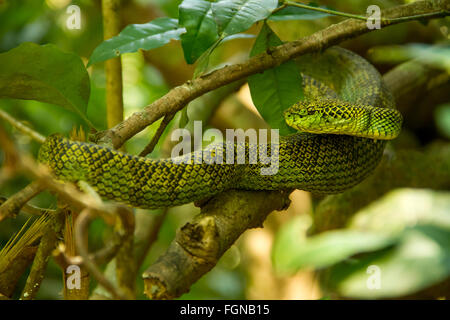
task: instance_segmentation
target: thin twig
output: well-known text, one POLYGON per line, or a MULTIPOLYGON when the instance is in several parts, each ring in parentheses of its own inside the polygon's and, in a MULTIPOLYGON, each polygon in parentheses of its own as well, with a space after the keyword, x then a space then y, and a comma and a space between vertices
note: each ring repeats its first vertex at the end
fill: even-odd
POLYGON ((154 150, 154 148, 158 142, 162 134, 172 119, 173 119, 174 115, 175 114, 171 113, 164 116, 164 117, 151 141, 150 142, 139 155, 139 156, 143 157, 150 153, 154 150))
POLYGON ((277 12, 282 10, 288 6, 285 2, 283 2, 280 7, 278 7, 272 11, 271 15, 275 14, 277 12))
POLYGON ((0 206, 0 222, 6 218, 16 216, 20 211, 22 207, 24 207, 27 202, 40 193, 44 190, 43 186, 37 182, 32 182, 24 188, 15 194, 10 197, 4 202, 0 206))
POLYGON ((18 130, 32 138, 34 140, 41 144, 45 142, 45 137, 40 134, 39 133, 24 125, 19 121, 14 118, 4 111, 0 109, 0 117, 9 123, 18 130))
POLYGON ((342 16, 344 17, 357 19, 366 21, 368 18, 364 16, 353 14, 337 11, 335 10, 318 7, 312 6, 307 5, 296 2, 290 1, 285 1, 282 3, 288 6, 292 6, 309 10, 314 11, 325 13, 337 16, 342 16))
MULTIPOLYGON (((27 214, 39 216, 44 214, 47 213, 53 214, 56 213, 56 210, 52 209, 42 208, 32 205, 25 203, 21 209, 20 207, 20 211, 22 211, 27 214)), ((8 198, 0 196, 0 206, 8 200, 8 198)))
MULTIPOLYGON (((281 9, 284 5, 297 7, 313 11, 321 12, 326 13, 337 16, 341 16, 366 21, 373 18, 360 15, 342 12, 334 10, 302 4, 297 2, 289 1, 284 1, 283 5, 273 11, 274 12, 278 11, 277 9, 281 9)), ((434 16, 434 13, 423 13, 425 14, 420 14, 403 17, 395 18, 381 18, 380 20, 385 24, 405 22, 410 21, 424 19, 434 16)))

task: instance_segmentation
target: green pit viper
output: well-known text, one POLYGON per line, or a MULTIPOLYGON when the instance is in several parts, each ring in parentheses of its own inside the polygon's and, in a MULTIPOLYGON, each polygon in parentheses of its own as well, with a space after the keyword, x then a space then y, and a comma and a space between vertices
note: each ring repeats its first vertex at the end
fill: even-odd
MULTIPOLYGON (((50 135, 39 150, 39 161, 48 165, 59 179, 73 182, 84 180, 104 198, 126 203, 134 207, 151 208, 174 206, 207 198, 230 189, 264 190, 298 189, 321 193, 338 193, 356 185, 371 173, 380 161, 387 140, 395 138, 400 132, 402 120, 400 113, 395 109, 394 100, 376 69, 366 60, 352 52, 338 47, 332 47, 322 53, 302 56, 297 62, 303 77, 303 88, 306 99, 296 104, 286 111, 284 115, 287 124, 303 132, 287 136, 281 136, 277 148, 266 147, 269 151, 278 152, 279 168, 274 175, 262 175, 260 169, 268 164, 212 164, 194 162, 204 151, 198 150, 184 156, 193 159, 192 163, 179 163, 176 158, 161 159, 157 160, 135 156, 93 144, 71 141, 59 135, 50 135)), ((248 154, 249 144, 244 146, 248 154)))

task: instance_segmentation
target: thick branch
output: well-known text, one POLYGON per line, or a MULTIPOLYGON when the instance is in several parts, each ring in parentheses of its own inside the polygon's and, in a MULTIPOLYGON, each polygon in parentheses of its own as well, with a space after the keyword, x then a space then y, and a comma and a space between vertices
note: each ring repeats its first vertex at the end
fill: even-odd
POLYGON ((274 210, 281 210, 289 207, 288 191, 259 192, 245 191, 230 191, 212 199, 203 206, 202 212, 178 231, 176 237, 165 254, 144 273, 145 292, 151 299, 172 299, 188 291, 191 285, 196 282, 199 278, 215 266, 221 256, 237 239, 244 231, 250 228, 261 227, 267 215, 274 210))
POLYGON ((37 246, 28 246, 23 248, 20 255, 16 258, 9 264, 7 269, 2 271, 0 274, 0 295, 8 297, 12 297, 13 294, 20 279, 29 266, 33 261, 35 257, 37 249, 37 246))

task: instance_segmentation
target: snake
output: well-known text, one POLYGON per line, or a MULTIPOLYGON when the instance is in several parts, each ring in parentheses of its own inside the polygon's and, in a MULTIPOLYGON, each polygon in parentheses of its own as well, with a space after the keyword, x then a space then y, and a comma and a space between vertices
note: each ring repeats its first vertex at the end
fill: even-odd
POLYGON ((206 199, 231 189, 246 190, 287 190, 298 189, 323 194, 340 193, 360 183, 372 172, 381 160, 387 141, 396 138, 401 130, 402 116, 395 106, 394 99, 377 70, 365 59, 353 52, 339 47, 331 47, 319 54, 308 54, 297 58, 295 62, 303 78, 302 85, 305 98, 291 106, 282 115, 287 125, 299 131, 285 136, 279 136, 278 142, 266 145, 267 153, 278 158, 277 169, 270 174, 261 174, 261 168, 268 168, 267 161, 221 163, 198 161, 207 152, 215 156, 227 148, 231 148, 235 153, 241 146, 248 157, 252 150, 262 148, 261 144, 226 142, 221 144, 223 148, 209 148, 196 150, 181 156, 159 159, 137 156, 121 152, 111 148, 91 143, 69 140, 58 133, 48 136, 39 151, 38 160, 48 166, 59 180, 72 182, 85 181, 104 199, 117 201, 134 207, 150 209, 175 206, 206 199))

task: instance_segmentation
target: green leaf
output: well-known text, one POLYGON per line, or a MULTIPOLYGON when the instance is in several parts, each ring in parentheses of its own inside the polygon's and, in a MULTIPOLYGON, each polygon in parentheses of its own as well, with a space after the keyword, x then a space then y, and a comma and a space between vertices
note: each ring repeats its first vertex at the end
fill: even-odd
POLYGON ((211 5, 214 17, 219 28, 219 34, 226 36, 242 32, 248 29, 256 22, 267 18, 276 7, 277 7, 278 0, 219 0, 211 5))
POLYGON ((393 244, 395 237, 386 235, 355 230, 329 231, 306 239, 301 237, 302 233, 301 220, 297 219, 282 229, 277 236, 274 246, 273 253, 273 259, 276 269, 281 272, 295 272, 302 268, 308 267, 321 268, 332 265, 350 257, 358 253, 377 250, 393 244))
POLYGON ((85 116, 89 99, 90 91, 90 85, 89 76, 83 63, 78 55, 64 52, 55 46, 50 44, 41 46, 34 43, 27 42, 7 52, 0 54, 0 98, 10 98, 30 100, 35 100, 61 106, 77 113, 84 119, 88 121, 85 116))
MULTIPOLYGON (((284 121, 283 112, 297 102, 303 98, 302 81, 301 75, 294 61, 289 61, 279 66, 268 70, 260 74, 253 75, 248 78, 248 81, 253 102, 261 115, 270 126, 275 129, 279 129, 281 135, 287 135, 296 132, 294 129, 289 127, 284 121)), ((283 43, 270 28, 267 24, 264 24, 249 55, 253 56, 265 51, 270 47, 274 47, 283 43)))
POLYGON ((117 36, 102 42, 94 51, 90 58, 88 65, 110 59, 119 56, 124 53, 136 52, 140 49, 149 50, 160 47, 166 44, 172 39, 179 40, 181 35, 187 29, 178 27, 178 20, 169 18, 162 17, 145 24, 137 24, 129 25, 117 36))
POLYGON ((205 51, 202 54, 199 58, 198 61, 196 68, 195 67, 193 78, 196 78, 201 75, 208 71, 209 65, 209 60, 212 53, 218 46, 228 41, 230 41, 236 39, 243 39, 254 38, 255 36, 251 34, 245 34, 241 33, 239 34, 231 35, 223 38, 219 38, 214 44, 205 51))
POLYGON ((212 53, 219 45, 223 40, 224 39, 219 38, 213 45, 204 52, 202 54, 199 58, 198 61, 197 65, 194 71, 193 78, 196 78, 202 74, 204 74, 207 70, 209 66, 209 59, 212 53))
MULTIPOLYGON (((327 13, 315 11, 297 7, 289 6, 276 12, 269 17, 269 20, 276 21, 299 20, 312 20, 322 18, 332 15, 327 13)), ((319 6, 314 3, 310 3, 307 5, 311 6, 329 9, 325 6, 319 6)))
POLYGON ((179 121, 179 128, 185 128, 189 121, 188 112, 188 106, 187 106, 181 110, 181 113, 179 121))
POLYGON ((186 32, 180 36, 186 62, 190 64, 194 63, 202 54, 205 51, 215 43, 219 37, 216 23, 212 14, 211 2, 203 0, 184 0, 179 8, 179 25, 186 28, 186 32))

